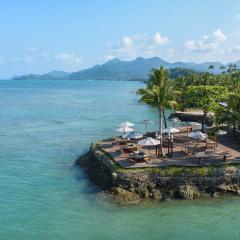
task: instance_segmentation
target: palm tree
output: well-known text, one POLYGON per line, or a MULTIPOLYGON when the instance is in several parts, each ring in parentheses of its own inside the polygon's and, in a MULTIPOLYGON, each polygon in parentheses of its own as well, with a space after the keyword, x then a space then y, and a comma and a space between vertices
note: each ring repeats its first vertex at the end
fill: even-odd
POLYGON ((238 66, 236 64, 232 63, 228 65, 228 69, 227 72, 230 73, 235 72, 238 68, 238 66))
POLYGON ((235 134, 236 127, 236 123, 240 124, 240 93, 238 92, 234 92, 229 95, 228 105, 232 122, 233 122, 233 131, 235 134))
POLYGON ((163 67, 160 67, 160 69, 153 69, 150 75, 150 77, 148 83, 147 88, 143 89, 138 89, 137 94, 141 96, 140 100, 139 101, 147 104, 158 109, 159 115, 159 127, 160 147, 160 155, 163 156, 162 135, 163 120, 163 116, 164 108, 168 108, 169 109, 173 107, 176 103, 174 100, 173 96, 171 93, 171 91, 168 78, 167 78, 163 67))
POLYGON ((215 114, 216 122, 219 124, 227 123, 231 123, 233 127, 233 133, 235 133, 237 123, 239 128, 240 124, 240 92, 233 92, 229 94, 229 95, 227 103, 227 107, 223 108, 222 107, 217 110, 215 114))
POLYGON ((209 65, 208 69, 212 71, 212 73, 213 75, 214 65, 210 64, 212 65, 209 65))
POLYGON ((223 65, 221 65, 219 69, 223 72, 221 73, 226 73, 223 71, 227 68, 223 65))

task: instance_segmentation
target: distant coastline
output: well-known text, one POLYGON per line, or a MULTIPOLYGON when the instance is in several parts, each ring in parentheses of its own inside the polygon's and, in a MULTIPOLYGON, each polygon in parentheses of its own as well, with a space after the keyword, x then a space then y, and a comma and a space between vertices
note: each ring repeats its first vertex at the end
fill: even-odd
MULTIPOLYGON (((48 73, 44 74, 30 74, 18 76, 8 79, 11 80, 105 80, 114 81, 112 80, 121 81, 145 81, 148 77, 149 73, 152 68, 159 68, 159 66, 163 66, 164 68, 169 70, 170 77, 174 78, 182 76, 186 76, 190 73, 198 72, 208 72, 209 65, 215 66, 214 67, 213 73, 217 74, 221 72, 221 66, 227 66, 227 64, 223 64, 219 62, 206 62, 202 63, 180 62, 171 63, 164 60, 158 57, 149 58, 147 59, 139 57, 132 61, 124 61, 116 58, 109 61, 101 65, 96 65, 90 68, 81 70, 76 72, 52 71, 48 73)), ((239 66, 239 61, 235 63, 239 66)))

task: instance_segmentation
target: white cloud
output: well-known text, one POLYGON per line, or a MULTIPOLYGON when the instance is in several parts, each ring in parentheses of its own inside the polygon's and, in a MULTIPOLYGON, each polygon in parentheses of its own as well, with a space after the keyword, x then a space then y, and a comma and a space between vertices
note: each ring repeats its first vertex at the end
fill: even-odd
POLYGON ((159 45, 163 45, 169 43, 169 39, 166 37, 164 37, 158 32, 157 31, 153 37, 153 40, 155 44, 159 45))
POLYGON ((204 35, 201 39, 197 40, 192 39, 185 42, 185 49, 191 51, 203 52, 207 52, 215 50, 221 45, 221 43, 225 42, 227 38, 225 34, 220 30, 222 29, 216 29, 210 36, 208 35, 204 35))
POLYGON ((237 52, 239 53, 240 51, 240 44, 238 44, 233 47, 231 47, 227 50, 230 52, 234 52, 232 53, 237 52))
POLYGON ((55 59, 62 61, 69 64, 80 64, 82 63, 82 59, 78 56, 72 53, 69 53, 66 52, 59 54, 55 56, 55 59))
POLYGON ((122 41, 125 47, 130 47, 128 48, 132 47, 133 41, 131 37, 127 36, 123 37, 122 41))
POLYGON ((106 61, 111 59, 115 57, 118 57, 124 59, 131 59, 135 58, 139 56, 144 57, 150 57, 154 56, 159 55, 162 45, 168 44, 170 42, 169 38, 163 36, 158 32, 157 32, 153 35, 145 34, 139 35, 125 36, 118 42, 114 44, 110 43, 109 42, 107 48, 107 53, 100 59, 106 59, 106 61))
POLYGON ((225 34, 220 30, 222 29, 218 29, 214 31, 213 34, 214 37, 217 42, 223 42, 227 40, 227 38, 225 34))

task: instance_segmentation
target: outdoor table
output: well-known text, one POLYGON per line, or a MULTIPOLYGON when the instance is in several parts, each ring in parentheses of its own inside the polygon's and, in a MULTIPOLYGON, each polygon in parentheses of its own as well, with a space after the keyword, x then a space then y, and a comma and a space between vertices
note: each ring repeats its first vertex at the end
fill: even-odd
POLYGON ((134 153, 129 154, 129 158, 135 161, 148 161, 152 158, 151 157, 148 153, 147 155, 145 152, 134 151, 136 152, 132 152, 134 153))
POLYGON ((206 143, 206 148, 208 148, 208 146, 214 149, 218 148, 217 147, 217 142, 216 141, 208 140, 206 143))
POLYGON ((122 139, 117 143, 120 145, 125 145, 130 142, 128 139, 122 139))
POLYGON ((128 144, 130 145, 126 145, 123 147, 123 151, 126 153, 131 153, 135 151, 136 149, 137 151, 137 147, 134 145, 132 145, 128 144))
POLYGON ((191 144, 187 145, 183 145, 182 148, 185 153, 192 153, 192 154, 196 153, 196 149, 198 145, 199 144, 191 144))

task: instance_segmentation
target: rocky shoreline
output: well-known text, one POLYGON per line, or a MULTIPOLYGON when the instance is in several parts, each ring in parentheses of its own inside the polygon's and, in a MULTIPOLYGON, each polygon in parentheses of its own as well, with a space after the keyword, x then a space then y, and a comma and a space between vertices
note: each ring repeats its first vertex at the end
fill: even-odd
POLYGON ((170 199, 193 199, 209 197, 217 197, 228 193, 235 194, 240 194, 240 166, 223 164, 222 166, 188 167, 179 167, 175 166, 139 169, 124 169, 117 165, 109 155, 103 151, 101 149, 97 144, 92 144, 89 151, 85 154, 81 156, 76 160, 76 164, 80 165, 94 183, 102 189, 103 193, 116 203, 121 205, 132 204, 137 204, 146 200, 158 200, 158 201, 170 199))

